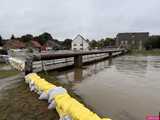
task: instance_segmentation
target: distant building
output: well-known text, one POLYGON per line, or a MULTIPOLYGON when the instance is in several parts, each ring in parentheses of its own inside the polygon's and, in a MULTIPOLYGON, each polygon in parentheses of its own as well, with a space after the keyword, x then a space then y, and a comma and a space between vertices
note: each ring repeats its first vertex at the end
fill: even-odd
POLYGON ((81 35, 77 35, 73 40, 71 44, 71 49, 76 51, 79 50, 88 50, 89 49, 89 45, 88 41, 84 39, 81 35))
POLYGON ((14 39, 15 40, 7 40, 4 45, 4 48, 7 49, 24 49, 26 46, 24 43, 18 40, 14 39))
POLYGON ((33 40, 32 39, 30 47, 36 51, 39 51, 40 52, 42 48, 41 44, 37 41, 33 40))
POLYGON ((45 47, 46 50, 58 50, 62 49, 62 46, 55 41, 53 40, 49 40, 42 46, 45 47))
POLYGON ((135 32, 133 33, 118 33, 116 37, 116 46, 119 47, 129 48, 142 50, 143 48, 144 50, 144 44, 147 39, 149 39, 149 32, 135 32))

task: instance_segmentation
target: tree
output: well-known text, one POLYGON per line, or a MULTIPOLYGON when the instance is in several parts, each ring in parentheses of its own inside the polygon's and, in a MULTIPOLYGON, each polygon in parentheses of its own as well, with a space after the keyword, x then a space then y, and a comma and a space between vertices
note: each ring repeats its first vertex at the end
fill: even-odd
POLYGON ((62 43, 62 45, 64 48, 70 50, 68 49, 72 49, 71 48, 72 39, 65 39, 62 43))
POLYGON ((21 39, 23 42, 29 42, 33 39, 33 35, 29 34, 22 36, 21 39))
POLYGON ((98 42, 95 40, 91 40, 93 41, 89 42, 90 48, 93 49, 97 48, 98 46, 98 42))
POLYGON ((160 48, 160 36, 150 36, 148 40, 146 41, 144 45, 147 50, 150 49, 160 48))
POLYGON ((46 32, 38 36, 38 40, 41 45, 43 45, 49 40, 53 40, 52 36, 50 36, 52 35, 46 32))
POLYGON ((102 39, 98 41, 98 46, 99 50, 100 48, 104 48, 105 45, 104 44, 105 39, 102 38, 102 39))
POLYGON ((0 35, 0 46, 2 46, 2 37, 0 35))
POLYGON ((15 39, 15 37, 12 33, 11 38, 11 39, 15 39))
POLYGON ((114 46, 115 44, 115 40, 112 38, 105 38, 104 45, 105 46, 114 46))

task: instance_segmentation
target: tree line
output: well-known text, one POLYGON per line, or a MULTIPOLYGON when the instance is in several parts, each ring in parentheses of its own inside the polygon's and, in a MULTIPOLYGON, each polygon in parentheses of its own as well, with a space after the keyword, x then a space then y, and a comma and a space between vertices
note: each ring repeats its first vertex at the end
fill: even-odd
POLYGON ((89 42, 91 50, 92 49, 100 49, 105 48, 111 46, 115 46, 115 39, 113 38, 103 38, 105 39, 96 40, 92 40, 89 42))
POLYGON ((160 47, 160 36, 150 36, 149 38, 145 43, 145 47, 147 50, 154 49, 159 49, 160 47))
MULTIPOLYGON (((59 39, 54 39, 50 33, 45 32, 43 33, 38 36, 34 36, 30 34, 27 34, 20 37, 16 37, 13 35, 12 34, 10 39, 12 40, 16 39, 28 44, 29 43, 33 40, 39 41, 38 42, 42 45, 44 45, 48 40, 52 40, 63 47, 60 49, 67 49, 67 50, 71 49, 71 47, 72 39, 70 39, 68 38, 63 41, 57 40, 59 39)), ((90 45, 90 49, 97 49, 95 48, 99 49, 104 48, 107 46, 111 46, 115 45, 115 39, 111 38, 106 38, 98 40, 93 40, 89 41, 88 39, 86 40, 89 44, 90 45)), ((3 42, 3 40, 1 36, 0 37, 0 46, 4 45, 3 44, 2 40, 3 42)))
MULTIPOLYGON (((63 47, 60 49, 70 49, 71 47, 71 45, 72 39, 70 39, 68 38, 63 41, 57 40, 59 39, 54 39, 50 33, 45 32, 43 33, 38 36, 34 36, 30 34, 27 34, 20 37, 16 37, 13 35, 11 35, 10 40, 18 40, 23 42, 27 44, 28 44, 33 40, 37 41, 43 46, 46 42, 50 40, 55 42, 57 44, 63 47)), ((3 46, 3 40, 5 39, 2 39, 1 35, 0 38, 0 46, 3 46)))

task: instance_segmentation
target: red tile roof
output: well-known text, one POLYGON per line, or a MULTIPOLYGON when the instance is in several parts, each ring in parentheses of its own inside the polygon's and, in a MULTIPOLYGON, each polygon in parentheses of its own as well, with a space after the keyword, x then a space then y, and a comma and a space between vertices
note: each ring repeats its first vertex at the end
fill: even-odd
POLYGON ((41 48, 42 47, 39 42, 38 42, 34 40, 32 40, 31 43, 32 43, 32 47, 37 48, 41 48))
POLYGON ((26 47, 26 45, 22 42, 18 40, 9 40, 9 42, 8 40, 4 46, 5 48, 16 49, 21 49, 26 47))

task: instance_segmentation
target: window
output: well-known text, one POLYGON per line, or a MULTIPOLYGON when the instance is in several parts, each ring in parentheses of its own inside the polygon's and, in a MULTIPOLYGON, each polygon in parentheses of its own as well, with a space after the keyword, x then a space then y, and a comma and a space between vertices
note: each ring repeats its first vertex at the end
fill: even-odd
POLYGON ((73 44, 73 46, 76 46, 78 44, 73 44))
POLYGON ((83 50, 83 48, 80 48, 80 50, 83 50))
POLYGON ((76 50, 76 48, 73 49, 76 50))
POLYGON ((83 46, 83 44, 80 44, 80 46, 83 46))

